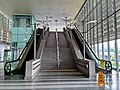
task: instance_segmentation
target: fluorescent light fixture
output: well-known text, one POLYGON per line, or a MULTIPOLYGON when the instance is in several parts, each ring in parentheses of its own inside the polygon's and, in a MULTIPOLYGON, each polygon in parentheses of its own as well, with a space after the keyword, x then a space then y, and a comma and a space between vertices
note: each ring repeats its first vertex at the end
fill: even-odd
POLYGON ((67 21, 71 19, 71 16, 67 17, 60 17, 65 21, 67 21))
POLYGON ((96 21, 88 21, 87 24, 94 23, 98 22, 96 21))

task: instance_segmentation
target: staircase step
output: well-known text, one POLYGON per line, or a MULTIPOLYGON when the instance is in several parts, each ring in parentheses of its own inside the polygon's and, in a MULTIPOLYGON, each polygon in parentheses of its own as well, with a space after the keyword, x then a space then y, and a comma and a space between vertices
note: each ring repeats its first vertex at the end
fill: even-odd
POLYGON ((51 48, 55 48, 56 46, 55 33, 56 32, 50 32, 48 38, 47 42, 46 47, 51 48))
POLYGON ((47 45, 45 48, 42 59, 41 64, 41 71, 39 75, 37 76, 41 77, 42 74, 42 77, 48 77, 46 76, 50 77, 52 76, 56 77, 61 76, 59 77, 70 76, 70 79, 72 75, 73 76, 84 77, 84 75, 80 72, 76 70, 76 67, 73 55, 71 49, 68 47, 67 42, 65 38, 63 33, 59 33, 59 39, 60 55, 60 66, 58 67, 57 68, 56 52, 56 47, 49 47, 47 46, 52 46, 55 42, 55 38, 54 40, 55 37, 53 33, 50 33, 47 41, 47 45), (52 35, 54 36, 51 36, 52 35), (50 40, 52 41, 49 41, 50 40))

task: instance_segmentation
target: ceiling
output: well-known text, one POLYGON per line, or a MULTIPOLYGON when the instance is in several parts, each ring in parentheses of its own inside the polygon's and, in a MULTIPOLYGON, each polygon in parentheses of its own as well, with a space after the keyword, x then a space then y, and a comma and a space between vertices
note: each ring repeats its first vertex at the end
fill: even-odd
POLYGON ((41 21, 45 20, 45 18, 46 16, 51 17, 50 20, 52 22, 49 22, 50 27, 53 27, 50 29, 55 29, 57 27, 59 29, 63 29, 60 27, 63 27, 65 23, 65 21, 64 23, 61 17, 68 17, 70 16, 72 20, 75 17, 83 3, 84 3, 85 0, 5 0, 14 8, 14 12, 12 13, 17 14, 33 14, 35 16, 36 20, 40 20, 41 21), (56 24, 55 20, 59 21, 56 24))

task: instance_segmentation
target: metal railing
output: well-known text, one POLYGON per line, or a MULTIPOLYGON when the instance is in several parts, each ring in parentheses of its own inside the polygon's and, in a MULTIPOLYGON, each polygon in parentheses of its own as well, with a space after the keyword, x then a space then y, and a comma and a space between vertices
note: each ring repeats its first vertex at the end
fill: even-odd
POLYGON ((59 68, 60 64, 60 51, 59 44, 58 33, 56 29, 56 49, 57 59, 56 57, 57 61, 57 65, 59 68))

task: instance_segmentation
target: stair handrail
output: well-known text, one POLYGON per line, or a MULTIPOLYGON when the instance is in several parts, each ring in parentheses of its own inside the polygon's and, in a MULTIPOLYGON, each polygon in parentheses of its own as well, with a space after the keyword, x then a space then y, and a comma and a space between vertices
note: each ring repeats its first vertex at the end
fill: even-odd
POLYGON ((59 35, 57 31, 57 29, 55 34, 56 38, 56 48, 57 60, 57 65, 59 68, 60 64, 60 52, 59 43, 59 39, 58 35, 59 35))

